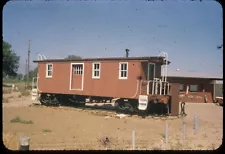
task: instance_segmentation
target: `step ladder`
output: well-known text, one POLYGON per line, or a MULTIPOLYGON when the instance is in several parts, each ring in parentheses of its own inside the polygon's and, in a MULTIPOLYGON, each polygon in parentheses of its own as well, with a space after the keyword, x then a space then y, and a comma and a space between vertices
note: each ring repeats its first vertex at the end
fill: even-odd
POLYGON ((38 96, 38 92, 37 83, 37 77, 34 77, 32 81, 32 87, 31 96, 31 100, 37 100, 38 96))

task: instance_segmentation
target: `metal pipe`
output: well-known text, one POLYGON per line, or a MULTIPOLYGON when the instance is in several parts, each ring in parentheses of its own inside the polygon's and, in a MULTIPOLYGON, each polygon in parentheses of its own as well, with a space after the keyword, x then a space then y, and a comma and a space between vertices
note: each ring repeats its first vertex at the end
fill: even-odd
POLYGON ((163 89, 163 93, 165 96, 165 82, 164 80, 163 89))
POLYGON ((132 134, 132 150, 135 150, 135 131, 133 129, 132 134))
POLYGON ((162 80, 160 80, 160 96, 162 93, 162 80))
POLYGON ((41 55, 45 58, 43 59, 48 59, 43 55, 41 55))
POLYGON ((42 57, 39 53, 38 55, 38 60, 41 60, 42 58, 42 57), (41 58, 40 59, 40 57, 41 57, 41 58))
POLYGON ((147 83, 147 93, 149 96, 149 80, 147 83))
POLYGON ((156 82, 155 90, 155 94, 159 93, 158 92, 158 82, 156 80, 155 84, 156 82))
POLYGON ((141 87, 142 89, 142 81, 143 83, 142 79, 139 86, 140 89, 139 94, 141 94, 141 89, 142 91, 141 87))
POLYGON ((168 124, 166 123, 165 127, 166 125, 165 130, 165 142, 167 147, 168 143, 168 124))
POLYGON ((150 85, 150 81, 151 82, 153 81, 152 80, 148 81, 148 88, 147 86, 148 90, 148 94, 150 94, 149 89, 150 85))
POLYGON ((185 142, 186 134, 186 122, 187 121, 183 120, 183 136, 182 140, 183 138, 183 144, 185 142))
POLYGON ((29 151, 30 145, 30 138, 28 137, 21 137, 19 143, 20 147, 19 145, 19 150, 22 151, 29 151))
POLYGON ((163 74, 162 77, 162 81, 164 81, 164 73, 165 75, 164 69, 164 65, 162 65, 162 70, 163 74))
POLYGON ((168 55, 169 54, 165 53, 166 57, 166 61, 165 70, 165 82, 167 82, 167 71, 168 59, 168 55))
POLYGON ((154 93, 154 80, 152 83, 152 96, 154 93))
POLYGON ((168 87, 167 91, 167 95, 169 95, 169 83, 168 82, 167 86, 168 84, 167 89, 168 87))
MULTIPOLYGON (((165 68, 163 64, 162 67, 162 71, 163 73, 162 78, 163 83, 165 79, 165 68)), ((164 56, 164 54, 166 53, 162 52, 158 55, 161 56, 165 57, 164 56)))

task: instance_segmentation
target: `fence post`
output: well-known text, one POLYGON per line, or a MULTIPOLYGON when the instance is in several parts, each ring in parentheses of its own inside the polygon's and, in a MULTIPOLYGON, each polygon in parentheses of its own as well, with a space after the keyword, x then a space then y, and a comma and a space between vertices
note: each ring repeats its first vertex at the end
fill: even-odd
POLYGON ((168 124, 166 122, 165 129, 165 141, 167 147, 168 141, 168 124))
POLYGON ((197 130, 196 133, 198 133, 199 125, 199 117, 197 115, 196 122, 197 120, 196 124, 197 122, 196 129, 197 130))
POLYGON ((30 147, 30 138, 28 137, 21 137, 19 141, 19 150, 22 151, 28 151, 30 147))
POLYGON ((183 123, 183 144, 185 142, 186 134, 186 121, 184 119, 182 125, 183 123))
POLYGON ((135 130, 133 130, 132 133, 132 150, 135 150, 135 130))
POLYGON ((196 115, 194 115, 194 134, 197 134, 198 130, 199 120, 198 121, 198 116, 196 115))

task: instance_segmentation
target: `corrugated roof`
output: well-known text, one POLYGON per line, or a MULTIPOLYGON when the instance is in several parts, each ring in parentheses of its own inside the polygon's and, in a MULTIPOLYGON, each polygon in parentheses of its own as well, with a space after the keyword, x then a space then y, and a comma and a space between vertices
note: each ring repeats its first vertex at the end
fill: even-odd
MULTIPOLYGON (((126 61, 131 60, 146 60, 153 61, 161 63, 164 63, 162 62, 166 63, 165 62, 164 57, 157 56, 153 57, 149 57, 151 56, 147 57, 126 57, 128 58, 124 57, 116 57, 100 58, 90 58, 74 59, 48 59, 40 60, 36 60, 32 61, 35 63, 40 62, 65 62, 72 61, 70 62, 77 61, 103 61, 114 60, 118 60, 122 61, 122 60, 126 61)), ((170 63, 169 60, 168 63, 170 63)))

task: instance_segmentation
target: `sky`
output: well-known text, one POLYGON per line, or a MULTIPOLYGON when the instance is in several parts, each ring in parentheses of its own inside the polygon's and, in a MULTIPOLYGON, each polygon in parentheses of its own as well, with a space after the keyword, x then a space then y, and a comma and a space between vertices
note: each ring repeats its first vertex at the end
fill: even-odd
POLYGON ((25 62, 27 58, 28 44, 28 40, 31 40, 30 46, 31 52, 31 69, 38 65, 32 62, 37 59, 37 54, 45 55, 48 59, 59 58, 64 58, 70 55, 78 55, 85 58, 100 57, 121 57, 125 56, 125 48, 130 49, 129 56, 157 56, 161 52, 166 52, 171 63, 168 67, 168 71, 180 70, 190 72, 208 72, 216 74, 222 74, 223 57, 222 50, 218 50, 217 46, 222 44, 223 40, 222 9, 221 5, 213 0, 209 1, 177 1, 167 1, 123 0, 70 1, 54 1, 35 0, 31 1, 11 1, 6 4, 3 9, 3 39, 11 44, 13 49, 20 57, 20 62, 19 73, 25 73, 25 62))

